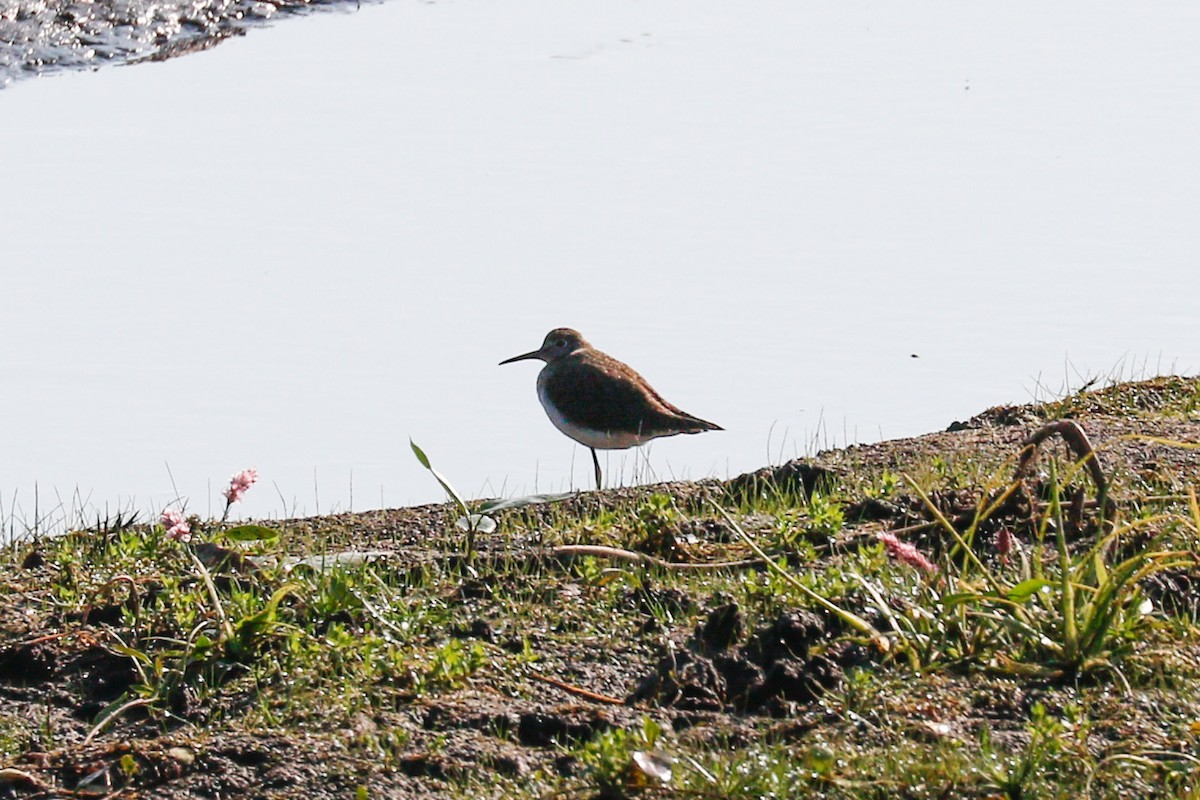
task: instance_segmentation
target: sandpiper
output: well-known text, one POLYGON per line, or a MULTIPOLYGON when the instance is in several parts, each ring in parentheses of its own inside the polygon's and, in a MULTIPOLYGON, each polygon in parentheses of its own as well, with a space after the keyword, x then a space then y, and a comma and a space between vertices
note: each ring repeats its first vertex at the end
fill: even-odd
POLYGON ((572 439, 588 447, 593 457, 597 489, 601 488, 601 471, 596 449, 625 449, 643 444, 655 438, 724 429, 717 425, 684 412, 661 397, 642 376, 627 365, 592 347, 579 332, 569 328, 558 328, 548 333, 540 349, 504 360, 501 365, 523 360, 538 359, 547 363, 538 375, 537 390, 539 399, 554 426, 572 439))

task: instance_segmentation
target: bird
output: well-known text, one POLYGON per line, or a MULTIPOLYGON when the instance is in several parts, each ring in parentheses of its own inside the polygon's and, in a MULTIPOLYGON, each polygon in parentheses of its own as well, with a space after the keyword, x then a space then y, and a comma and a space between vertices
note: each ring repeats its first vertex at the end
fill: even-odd
POLYGON ((602 488, 602 474, 596 450, 628 449, 660 437, 724 430, 721 426, 690 414, 667 401, 640 375, 626 364, 596 349, 576 330, 563 327, 549 331, 539 349, 501 361, 500 365, 526 360, 540 360, 546 363, 537 377, 537 395, 552 424, 565 435, 589 448, 593 457, 597 490, 602 488))

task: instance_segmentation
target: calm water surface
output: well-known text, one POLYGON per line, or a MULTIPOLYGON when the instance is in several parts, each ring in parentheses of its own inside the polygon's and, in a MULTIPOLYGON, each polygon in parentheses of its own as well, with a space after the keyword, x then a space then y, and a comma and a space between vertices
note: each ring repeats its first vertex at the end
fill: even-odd
POLYGON ((1088 4, 969 7, 947 2, 906 9, 885 2, 527 1, 388 2, 287 21, 176 61, 22 81, 0 93, 0 241, 5 277, 0 318, 0 495, 6 520, 29 521, 57 505, 153 509, 183 497, 192 511, 220 513, 219 490, 233 471, 254 464, 264 477, 240 511, 261 517, 440 500, 440 490, 407 450, 409 436, 470 496, 591 486, 590 456, 551 428, 534 397, 535 364, 496 365, 537 346, 548 329, 568 324, 642 372, 671 400, 729 431, 658 441, 645 459, 618 452, 608 462, 614 481, 733 475, 822 446, 929 432, 997 403, 1025 401, 1095 377, 1200 368, 1200 47, 1200 7, 1183 3, 1099 14, 1088 4))

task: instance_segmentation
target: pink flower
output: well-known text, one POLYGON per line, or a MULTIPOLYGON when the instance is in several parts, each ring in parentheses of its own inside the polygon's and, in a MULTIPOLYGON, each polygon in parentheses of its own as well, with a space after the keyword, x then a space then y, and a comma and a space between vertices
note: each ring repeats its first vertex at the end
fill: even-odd
POLYGON ((1001 527, 996 534, 995 544, 997 552, 1003 561, 1007 561, 1008 557, 1013 545, 1013 537, 1011 531, 1006 527, 1001 527))
POLYGON ((163 509, 160 520, 167 536, 177 541, 187 543, 191 538, 190 525, 186 522, 181 510, 169 509, 163 509))
POLYGON ((251 468, 240 471, 231 477, 229 487, 222 492, 227 501, 227 506, 240 501, 245 493, 251 486, 255 484, 258 478, 258 474, 256 468, 251 468))
POLYGON ((910 543, 900 541, 896 535, 885 531, 877 534, 877 538, 884 543, 889 556, 901 562, 931 574, 937 572, 937 567, 914 546, 910 543))

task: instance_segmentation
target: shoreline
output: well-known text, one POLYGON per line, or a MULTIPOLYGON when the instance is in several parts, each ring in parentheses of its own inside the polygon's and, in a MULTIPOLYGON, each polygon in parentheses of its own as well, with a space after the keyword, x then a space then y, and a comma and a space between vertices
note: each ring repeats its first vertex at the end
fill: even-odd
POLYGON ((1165 378, 1122 384, 1040 405, 995 407, 939 433, 832 450, 730 479, 628 487, 492 512, 496 529, 480 527, 469 544, 452 503, 223 526, 200 520, 187 547, 146 526, 75 532, 9 546, 0 573, 0 744, 0 790, 19 798, 102 792, 108 795, 442 798, 697 796, 875 797, 880 786, 921 797, 992 796, 1013 785, 1030 794, 1092 791, 1092 797, 1172 796, 1155 767, 1113 770, 1112 753, 1175 752, 1174 781, 1193 781, 1200 758, 1200 556, 1200 509, 1200 378, 1165 378), (1049 439, 1017 469, 1022 444, 1038 431, 1059 435, 1078 426, 1091 441, 1049 439))

